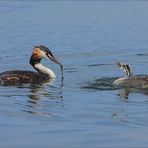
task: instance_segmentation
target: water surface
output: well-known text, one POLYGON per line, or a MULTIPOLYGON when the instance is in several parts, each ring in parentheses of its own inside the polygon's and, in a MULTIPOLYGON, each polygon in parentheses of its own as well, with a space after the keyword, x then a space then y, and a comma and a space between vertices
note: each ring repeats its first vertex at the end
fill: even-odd
POLYGON ((4 148, 7 147, 13 147, 17 148, 22 147, 54 147, 58 148, 81 147, 89 148, 104 147, 142 147, 146 147, 148 144, 147 138, 148 134, 148 102, 147 91, 129 90, 122 88, 118 88, 112 85, 113 80, 124 75, 115 65, 115 61, 123 61, 131 64, 134 70, 134 74, 148 74, 147 66, 148 46, 148 11, 147 7, 148 3, 145 1, 141 2, 133 1, 135 2, 100 1, 88 2, 61 1, 51 2, 20 1, 6 2, 2 1, 0 4, 0 43, 1 47, 0 64, 1 71, 16 69, 33 70, 28 61, 31 53, 34 46, 42 44, 48 46, 52 50, 54 54, 64 66, 64 80, 62 85, 60 74, 60 68, 51 62, 47 61, 42 62, 52 69, 57 74, 57 79, 53 82, 40 85, 28 85, 4 87, 0 86, 0 146, 4 148))

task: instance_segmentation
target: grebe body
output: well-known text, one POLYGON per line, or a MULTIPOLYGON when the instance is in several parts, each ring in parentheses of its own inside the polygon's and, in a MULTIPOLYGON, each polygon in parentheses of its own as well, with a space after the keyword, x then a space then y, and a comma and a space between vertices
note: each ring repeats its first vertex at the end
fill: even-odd
POLYGON ((122 63, 118 62, 117 65, 120 69, 124 71, 126 75, 124 76, 126 77, 120 78, 119 78, 112 83, 119 86, 123 86, 137 88, 148 88, 148 76, 146 75, 141 75, 133 76, 133 71, 130 65, 125 63, 122 63))
POLYGON ((55 58, 50 50, 45 46, 41 46, 43 45, 39 46, 35 46, 34 50, 33 51, 30 59, 30 63, 37 72, 32 71, 28 71, 18 70, 8 71, 0 73, 0 84, 3 85, 7 85, 11 84, 13 85, 23 83, 36 83, 48 81, 52 79, 55 79, 56 77, 53 71, 50 69, 44 66, 40 63, 43 58, 49 59, 55 63, 58 63, 56 64, 60 65, 61 69, 63 68, 62 64, 55 58))

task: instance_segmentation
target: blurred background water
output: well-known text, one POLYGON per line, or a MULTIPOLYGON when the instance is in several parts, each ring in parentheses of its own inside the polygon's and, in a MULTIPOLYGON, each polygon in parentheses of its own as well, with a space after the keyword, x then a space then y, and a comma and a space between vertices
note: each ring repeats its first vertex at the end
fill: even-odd
POLYGON ((52 69, 57 74, 57 79, 53 82, 49 84, 37 85, 29 85, 14 87, 15 86, 8 87, 0 86, 0 147, 13 147, 17 148, 24 147, 49 147, 64 148, 83 147, 87 148, 106 147, 131 147, 135 146, 139 147, 148 145, 147 135, 148 137, 148 102, 147 91, 143 91, 119 89, 112 85, 113 80, 124 75, 115 65, 115 61, 123 61, 129 63, 134 68, 134 74, 148 74, 147 64, 148 50, 148 2, 144 1, 118 1, 80 1, 55 1, 0 1, 0 8, 0 72, 7 70, 19 69, 26 70, 33 70, 28 61, 30 57, 32 50, 35 45, 43 45, 48 46, 59 60, 64 66, 64 72, 65 80, 61 86, 60 71, 58 66, 48 61, 43 61, 44 64, 52 69))

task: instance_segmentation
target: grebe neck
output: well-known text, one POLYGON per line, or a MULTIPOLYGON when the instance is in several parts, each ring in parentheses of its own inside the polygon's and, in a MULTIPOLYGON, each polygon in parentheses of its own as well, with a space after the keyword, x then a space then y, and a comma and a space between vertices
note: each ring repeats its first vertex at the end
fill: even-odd
POLYGON ((118 62, 117 65, 120 69, 124 71, 126 75, 123 77, 118 79, 113 82, 114 84, 118 85, 122 84, 126 82, 126 80, 130 79, 133 75, 133 72, 131 66, 127 64, 118 62))
POLYGON ((125 80, 129 78, 126 76, 124 77, 116 79, 118 80, 113 81, 113 84, 118 85, 122 84, 124 81, 125 80))
POLYGON ((40 73, 44 75, 47 75, 48 77, 48 79, 55 79, 56 77, 53 71, 50 69, 46 67, 40 63, 36 63, 38 64, 33 65, 34 69, 38 71, 40 73))
POLYGON ((30 64, 32 65, 34 69, 38 71, 39 73, 44 75, 45 76, 49 79, 55 79, 56 77, 53 71, 50 69, 46 67, 40 63, 42 58, 40 57, 39 59, 36 54, 37 53, 33 53, 30 59, 30 64))

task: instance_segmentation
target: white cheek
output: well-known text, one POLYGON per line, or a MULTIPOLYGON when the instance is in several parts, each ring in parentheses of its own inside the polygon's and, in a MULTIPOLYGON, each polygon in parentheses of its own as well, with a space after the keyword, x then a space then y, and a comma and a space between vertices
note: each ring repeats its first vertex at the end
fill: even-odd
POLYGON ((46 54, 44 53, 46 52, 41 51, 41 57, 44 58, 48 58, 46 54))

